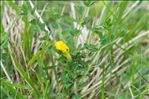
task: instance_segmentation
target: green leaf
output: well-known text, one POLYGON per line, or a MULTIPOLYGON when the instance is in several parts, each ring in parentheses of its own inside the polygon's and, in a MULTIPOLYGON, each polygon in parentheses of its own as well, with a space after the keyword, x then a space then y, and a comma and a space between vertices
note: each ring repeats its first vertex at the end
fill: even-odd
POLYGON ((52 26, 54 29, 58 29, 59 27, 58 23, 57 22, 53 22, 52 25, 52 26))
POLYGON ((45 30, 45 24, 43 23, 42 25, 40 22, 39 26, 42 31, 45 30))
POLYGON ((91 17, 87 17, 83 18, 83 19, 81 23, 82 26, 87 24, 91 23, 92 19, 91 17))
POLYGON ((36 19, 32 19, 30 22, 31 24, 36 25, 38 23, 36 19))
POLYGON ((80 35, 80 30, 76 29, 72 29, 71 31, 70 29, 70 33, 72 36, 76 36, 80 35))
POLYGON ((106 38, 103 34, 103 32, 100 32, 99 35, 99 39, 100 37, 101 44, 105 45, 107 43, 107 39, 106 38))
POLYGON ((41 32, 42 31, 39 25, 37 24, 35 25, 31 25, 30 30, 31 32, 36 33, 37 32, 41 32))
POLYGON ((50 82, 51 81, 47 80, 45 88, 43 94, 44 99, 47 99, 47 94, 49 89, 50 83, 50 82))
POLYGON ((84 47, 92 52, 98 51, 98 48, 97 50, 96 45, 90 44, 85 43, 84 46, 84 47))
POLYGON ((31 14, 31 11, 29 6, 27 2, 24 2, 22 6, 21 11, 22 11, 20 15, 25 15, 25 16, 29 14, 30 12, 31 14))
POLYGON ((18 60, 16 56, 12 51, 9 47, 9 49, 11 58, 13 63, 16 67, 20 74, 31 87, 38 97, 39 96, 40 96, 39 92, 35 86, 35 84, 31 78, 30 79, 28 71, 25 71, 23 67, 18 60))
POLYGON ((43 48, 42 50, 41 50, 29 60, 28 65, 30 68, 34 65, 32 65, 40 56, 41 55, 42 55, 49 46, 51 44, 46 44, 43 48))
POLYGON ((88 1, 84 1, 84 5, 88 7, 94 4, 96 2, 94 1, 86 0, 88 1))
MULTIPOLYGON (((16 97, 18 99, 23 99, 23 96, 21 94, 15 87, 12 83, 3 79, 3 80, 0 81, 2 83, 0 85, 8 88, 7 89, 12 95, 13 93, 13 97, 16 97)), ((3 88, 3 90, 4 90, 4 89, 3 88)), ((5 88, 5 90, 6 90, 6 89, 5 88)))
POLYGON ((47 32, 45 32, 43 37, 40 39, 44 40, 48 40, 49 38, 49 33, 47 32))

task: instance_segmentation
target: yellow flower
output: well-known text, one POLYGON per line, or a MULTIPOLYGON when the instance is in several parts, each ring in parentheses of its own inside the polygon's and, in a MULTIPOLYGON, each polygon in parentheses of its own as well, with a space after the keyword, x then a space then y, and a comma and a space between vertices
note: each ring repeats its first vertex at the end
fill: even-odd
POLYGON ((57 41, 55 45, 57 50, 59 50, 63 52, 64 53, 68 53, 69 51, 69 49, 67 45, 62 41, 57 41))
POLYGON ((71 61, 71 57, 69 53, 69 49, 67 45, 62 41, 57 41, 55 45, 57 50, 58 50, 62 51, 69 61, 70 59, 71 61))

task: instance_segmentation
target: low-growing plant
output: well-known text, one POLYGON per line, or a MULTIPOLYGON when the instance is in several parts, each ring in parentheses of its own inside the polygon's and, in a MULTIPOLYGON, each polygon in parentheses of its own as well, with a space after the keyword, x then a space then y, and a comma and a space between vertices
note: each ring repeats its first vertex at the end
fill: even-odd
POLYGON ((34 1, 28 0, 30 1, 1 1, 0 8, 1 6, 1 40, 0 44, 1 48, 0 70, 1 74, 0 85, 1 95, 1 99, 68 99, 149 99, 149 23, 148 19, 149 15, 148 10, 149 1, 34 1))

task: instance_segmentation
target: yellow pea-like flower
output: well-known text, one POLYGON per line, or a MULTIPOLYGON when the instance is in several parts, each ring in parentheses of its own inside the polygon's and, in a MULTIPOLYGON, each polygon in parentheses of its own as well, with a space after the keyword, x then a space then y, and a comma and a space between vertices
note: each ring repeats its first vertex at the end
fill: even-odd
POLYGON ((69 47, 62 41, 57 41, 55 45, 57 50, 58 50, 62 51, 68 60, 71 60, 71 56, 69 52, 69 47))
POLYGON ((67 45, 62 41, 57 41, 55 45, 57 50, 59 50, 63 52, 64 53, 68 53, 69 51, 69 49, 67 45))

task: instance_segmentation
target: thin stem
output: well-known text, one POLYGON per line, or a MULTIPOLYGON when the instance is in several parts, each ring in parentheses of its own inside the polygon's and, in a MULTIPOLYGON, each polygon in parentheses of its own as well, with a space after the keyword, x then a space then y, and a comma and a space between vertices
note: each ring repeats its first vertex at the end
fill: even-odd
POLYGON ((102 88, 101 99, 104 99, 105 95, 104 97, 104 93, 105 89, 104 90, 105 85, 104 87, 105 77, 104 73, 105 71, 105 66, 103 65, 102 78, 102 88))
POLYGON ((127 12, 121 17, 124 18, 130 13, 133 8, 134 10, 134 7, 136 7, 140 1, 139 0, 135 2, 132 6, 128 8, 127 12))
POLYGON ((5 67, 2 62, 1 60, 0 62, 1 66, 8 80, 12 83, 12 82, 11 78, 10 78, 8 73, 5 68, 5 67))

